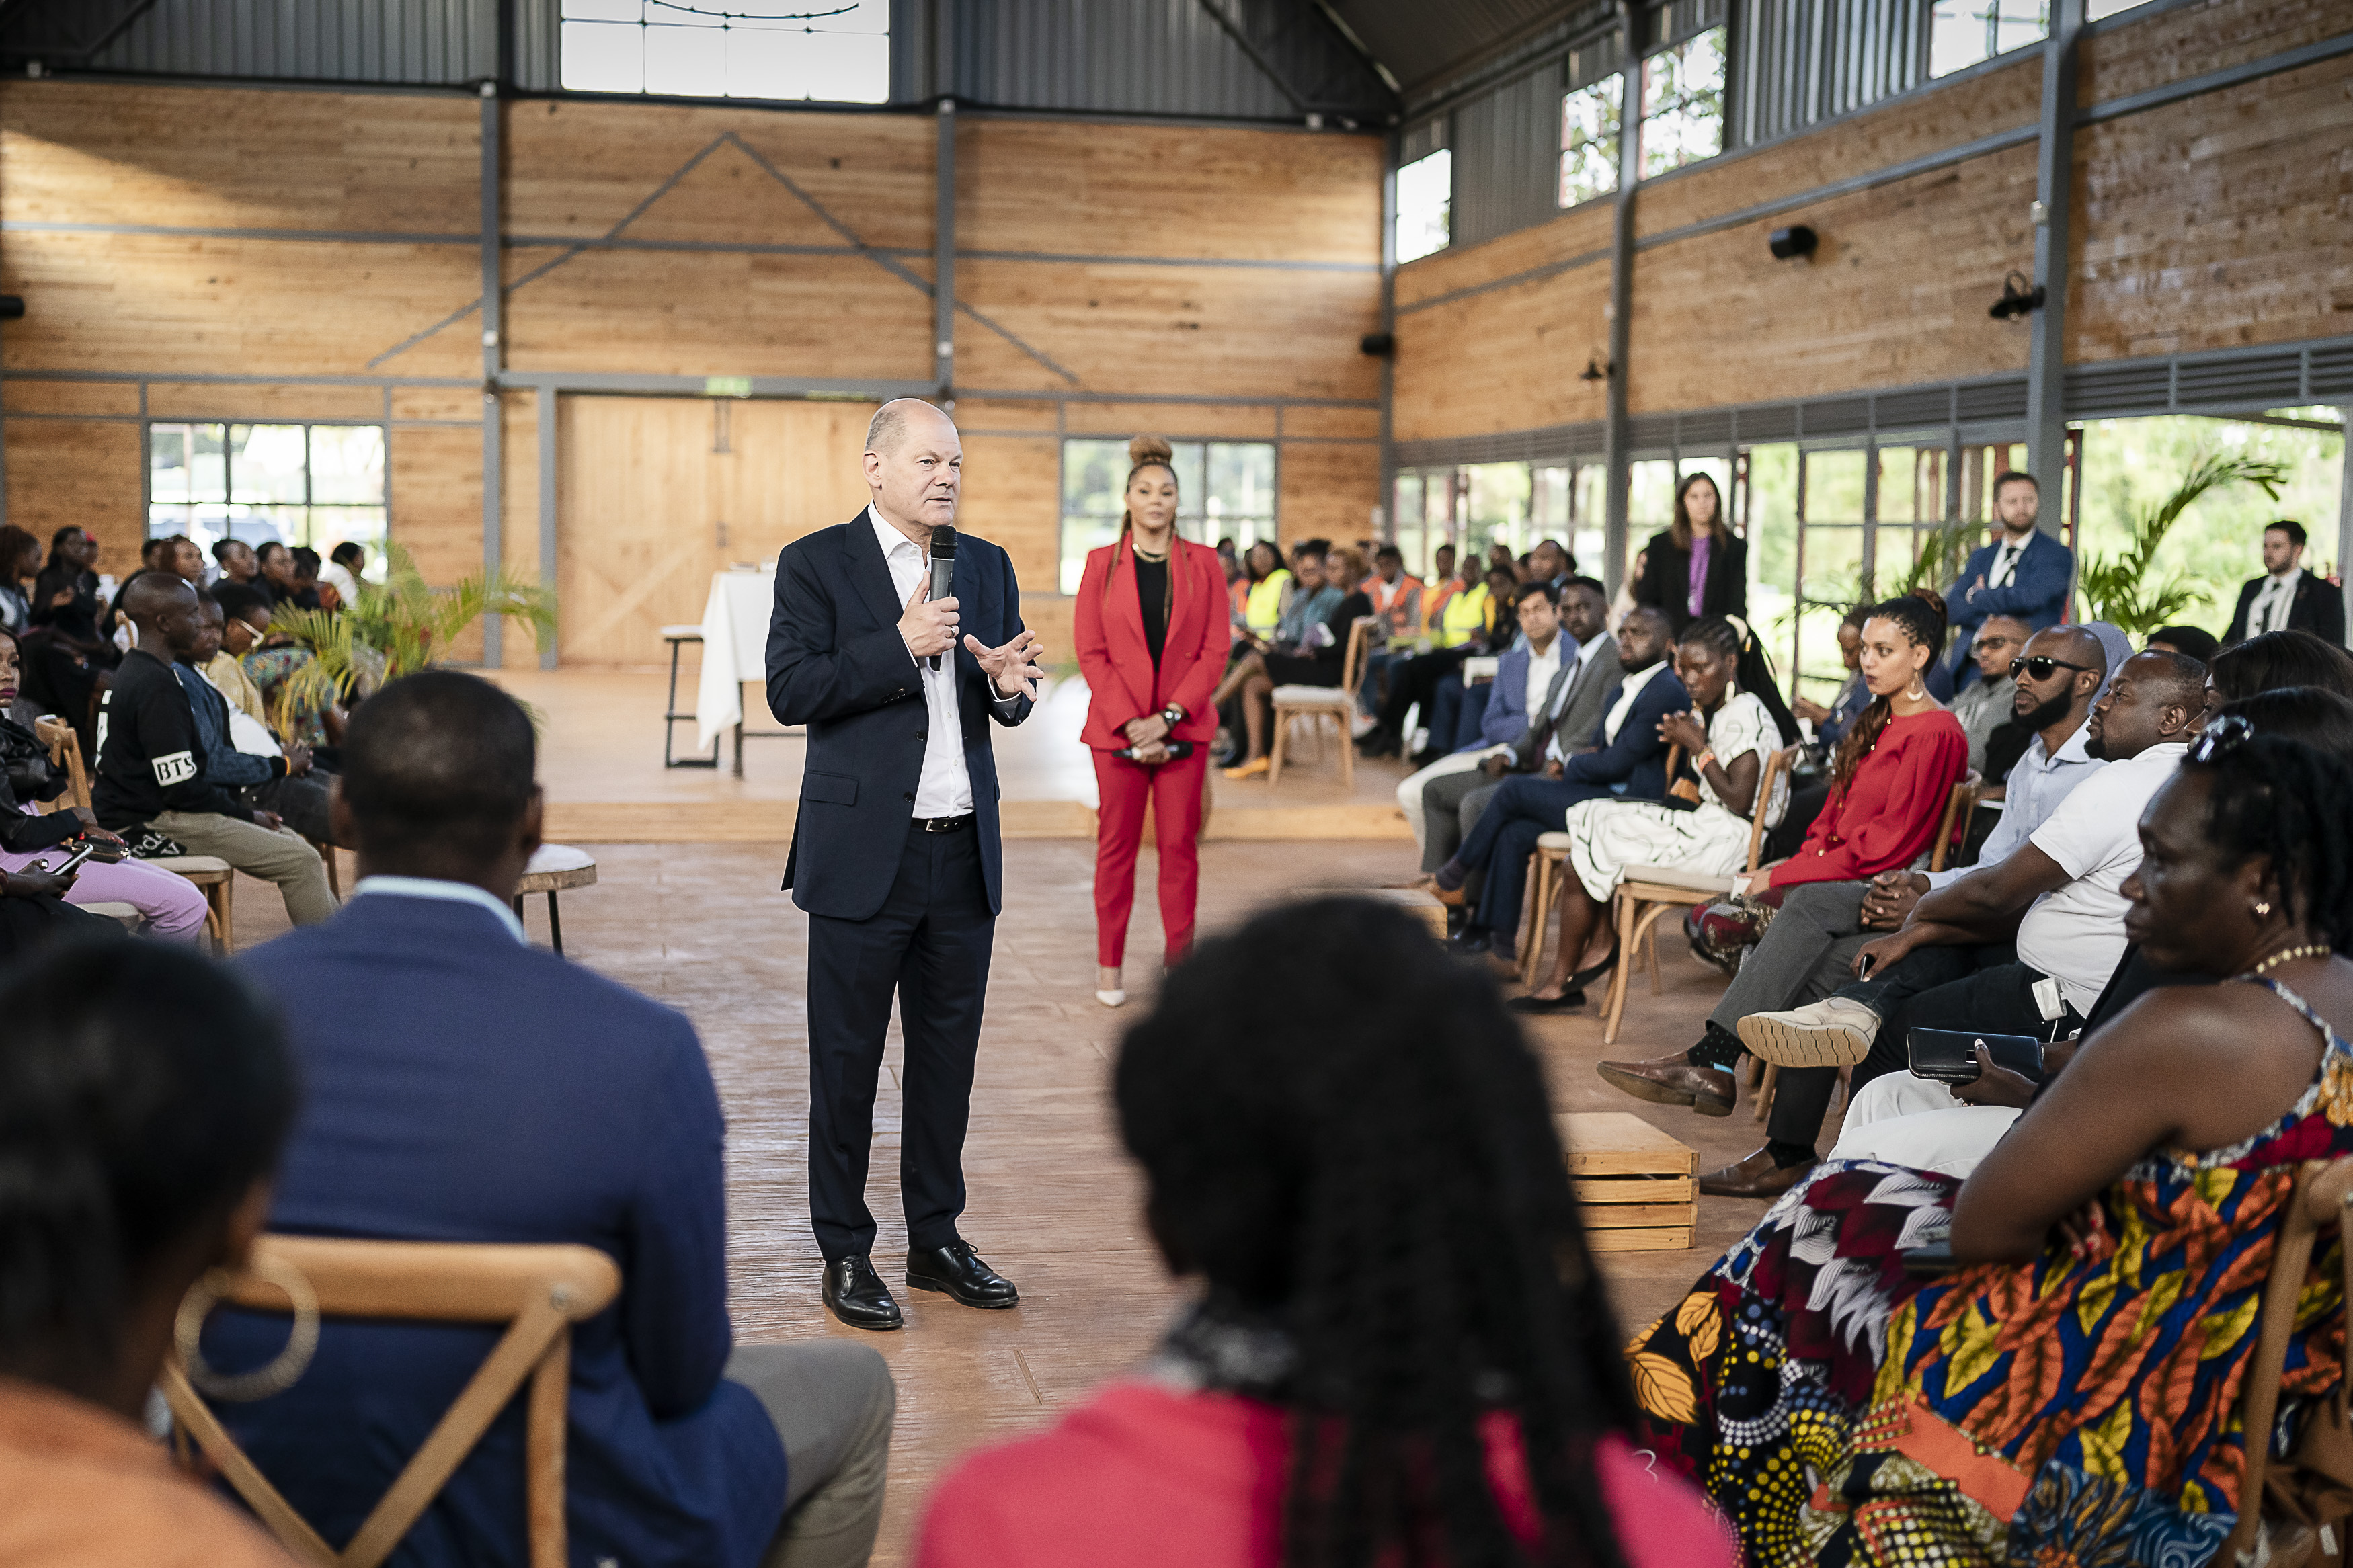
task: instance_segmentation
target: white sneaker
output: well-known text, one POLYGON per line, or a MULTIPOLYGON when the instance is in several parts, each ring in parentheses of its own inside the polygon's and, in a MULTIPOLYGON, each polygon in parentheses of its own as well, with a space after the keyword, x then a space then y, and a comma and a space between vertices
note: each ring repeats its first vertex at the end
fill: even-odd
POLYGON ((1736 1032, 1744 1046, 1763 1061, 1786 1068, 1843 1067, 1861 1062, 1870 1052, 1882 1019, 1870 1008, 1851 999, 1832 997, 1795 1010, 1756 1013, 1737 1020, 1736 1032))

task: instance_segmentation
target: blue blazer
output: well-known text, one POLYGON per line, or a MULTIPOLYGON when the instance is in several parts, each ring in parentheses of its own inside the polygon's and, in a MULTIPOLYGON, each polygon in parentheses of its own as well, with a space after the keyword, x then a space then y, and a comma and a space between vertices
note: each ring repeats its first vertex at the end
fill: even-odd
POLYGON ((1978 674, 1969 649, 1976 630, 1990 615, 2016 616, 2036 632, 2062 621, 2073 572, 2073 551, 2052 536, 2037 529, 2019 556, 2010 584, 1979 590, 1971 600, 1968 586, 1991 572, 2000 550, 2000 542, 1982 546, 1969 556, 1959 577, 1944 591, 1954 641, 1945 663, 1957 690, 1978 674))
POLYGON ((1652 677, 1638 694, 1613 742, 1607 739, 1607 714, 1618 702, 1625 682, 1620 681, 1603 700, 1604 714, 1590 738, 1596 750, 1574 754, 1564 763, 1565 781, 1615 785, 1623 783, 1627 798, 1663 799, 1667 784, 1664 764, 1669 745, 1658 733, 1659 721, 1669 713, 1688 710, 1691 701, 1684 687, 1670 668, 1652 677))
MULTIPOLYGON (((307 1092, 280 1176, 270 1228, 299 1233, 437 1241, 584 1244, 615 1258, 624 1282, 616 1305, 574 1330, 566 1504, 574 1562, 612 1559, 637 1567, 757 1563, 782 1517, 786 1462, 773 1423, 750 1390, 721 1378, 730 1351, 722 1110, 695 1031, 683 1016, 588 970, 519 942, 489 909, 444 900, 365 893, 327 921, 269 942, 236 962, 280 1006, 307 1092)), ((498 1335, 490 1328, 343 1321, 325 1324, 311 1366, 286 1393, 221 1408, 223 1420, 298 1510, 333 1542, 348 1539, 484 1359, 498 1335)), ((522 1400, 504 1411, 390 1560, 406 1565, 525 1562, 522 1400)), ((206 1339, 214 1365, 257 1366, 285 1342, 286 1319, 222 1310, 206 1339)))
MULTIPOLYGON (((780 723, 807 726, 807 759, 795 832, 783 883, 804 910, 831 918, 865 921, 880 910, 897 875, 921 772, 929 717, 919 672, 896 628, 903 605, 865 511, 846 524, 827 528, 788 545, 780 552, 765 662, 768 705, 780 723)), ((1002 855, 998 815, 999 789, 987 723, 1018 724, 1031 710, 1027 695, 1001 706, 974 657, 959 644, 955 653, 959 712, 987 892, 992 912, 1001 912, 1002 855)), ((1016 575, 1004 550, 970 533, 958 533, 954 579, 963 634, 999 647, 1022 630, 1016 575)))

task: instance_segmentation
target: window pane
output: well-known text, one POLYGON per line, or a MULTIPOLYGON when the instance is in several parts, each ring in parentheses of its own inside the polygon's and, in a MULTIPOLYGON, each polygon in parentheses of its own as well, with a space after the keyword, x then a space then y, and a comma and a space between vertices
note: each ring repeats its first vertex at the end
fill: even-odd
POLYGON ((1715 155, 1722 151, 1725 30, 1715 27, 1645 60, 1643 67, 1644 121, 1641 142, 1642 168, 1647 176, 1715 155))
POLYGON ((881 103, 889 97, 889 42, 887 35, 801 32, 736 26, 726 32, 727 93, 738 97, 881 103))
POLYGON ((649 93, 681 96, 723 97, 726 90, 726 47, 730 34, 716 27, 662 25, 644 28, 644 89, 649 93))
POLYGON ((1402 264, 1436 252, 1450 244, 1451 150, 1440 149, 1397 172, 1397 259, 1402 264))
POLYGON ((2048 34, 2048 6, 2044 0, 2000 0, 1996 16, 1992 48, 1997 55, 2040 43, 2048 34))
POLYGON ((305 543, 307 525, 306 510, 299 506, 272 508, 233 505, 227 510, 223 533, 256 546, 273 541, 291 545, 305 543))
POLYGON ((1077 593, 1088 552, 1112 542, 1117 535, 1122 493, 1127 470, 1125 444, 1117 440, 1076 438, 1064 441, 1059 591, 1066 596, 1077 593))
POLYGON ((643 50, 644 29, 638 25, 565 21, 561 28, 560 69, 562 87, 570 91, 634 93, 644 91, 643 50))
MULTIPOLYGON (((165 538, 176 533, 196 538, 193 510, 185 505, 166 504, 150 504, 146 533, 148 539, 165 538)), ((209 549, 210 539, 198 539, 199 547, 209 549)))
POLYGON ((645 20, 643 0, 561 0, 561 16, 567 20, 617 21, 635 24, 645 20))
POLYGON ((1564 208, 1616 190, 1620 130, 1619 83, 1609 79, 1565 95, 1563 102, 1562 152, 1558 204, 1564 208))
POLYGON ((185 426, 151 426, 149 429, 150 500, 156 503, 185 501, 192 499, 189 492, 189 428, 185 426))
POLYGON ((1211 519, 1271 520, 1274 514, 1275 452, 1272 443, 1219 443, 1208 445, 1208 514, 1211 519))
MULTIPOLYGON (((1173 442, 1172 459, 1179 488, 1178 515, 1180 530, 1197 541, 1205 529, 1210 494, 1206 477, 1207 449, 1204 442, 1173 442)), ((1124 477, 1128 466, 1124 446, 1121 449, 1121 473, 1124 477)))
POLYGON ((382 504, 385 495, 385 437, 382 426, 311 426, 311 500, 314 503, 349 502, 382 504))
POLYGON ((306 429, 301 426, 228 426, 233 503, 304 502, 305 497, 306 429))
POLYGON ((386 514, 382 507, 313 507, 309 517, 309 543, 326 558, 338 544, 353 541, 368 546, 371 566, 383 556, 381 546, 386 535, 386 514))

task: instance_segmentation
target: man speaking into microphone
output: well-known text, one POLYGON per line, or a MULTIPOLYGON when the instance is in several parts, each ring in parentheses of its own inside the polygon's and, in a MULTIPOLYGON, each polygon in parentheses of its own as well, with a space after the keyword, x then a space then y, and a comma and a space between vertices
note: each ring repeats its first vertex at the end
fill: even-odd
POLYGON ((766 659, 768 703, 781 723, 807 727, 807 762, 785 884, 809 916, 807 1016, 811 1084, 809 1179, 813 1228, 825 1261, 822 1301, 844 1324, 874 1331, 900 1328, 901 1310, 871 1261, 877 1226, 865 1200, 875 1089, 895 991, 905 1047, 900 1182, 909 1239, 905 1282, 978 1308, 1012 1308, 1018 1295, 958 1234, 965 1195, 961 1160, 1002 879, 997 784, 987 721, 1014 726, 1028 718, 1039 678, 1040 643, 1021 625, 1016 575, 1003 549, 953 530, 960 487, 961 443, 948 416, 918 399, 887 402, 871 422, 862 462, 871 500, 856 519, 800 539, 780 552, 766 659))

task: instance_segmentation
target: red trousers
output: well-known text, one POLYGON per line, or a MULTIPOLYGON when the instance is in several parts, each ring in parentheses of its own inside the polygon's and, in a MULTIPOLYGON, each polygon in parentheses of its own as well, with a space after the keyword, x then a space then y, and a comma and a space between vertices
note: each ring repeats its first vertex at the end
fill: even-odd
POLYGON ((1107 750, 1092 751, 1099 785, 1098 851, 1094 886, 1098 921, 1098 963, 1109 967, 1121 966, 1134 891, 1135 870, 1147 798, 1153 807, 1159 856, 1159 902, 1165 931, 1166 962, 1173 964, 1190 949, 1198 900, 1198 867, 1197 841, 1199 831, 1208 748, 1198 742, 1190 757, 1152 767, 1115 757, 1107 750))

